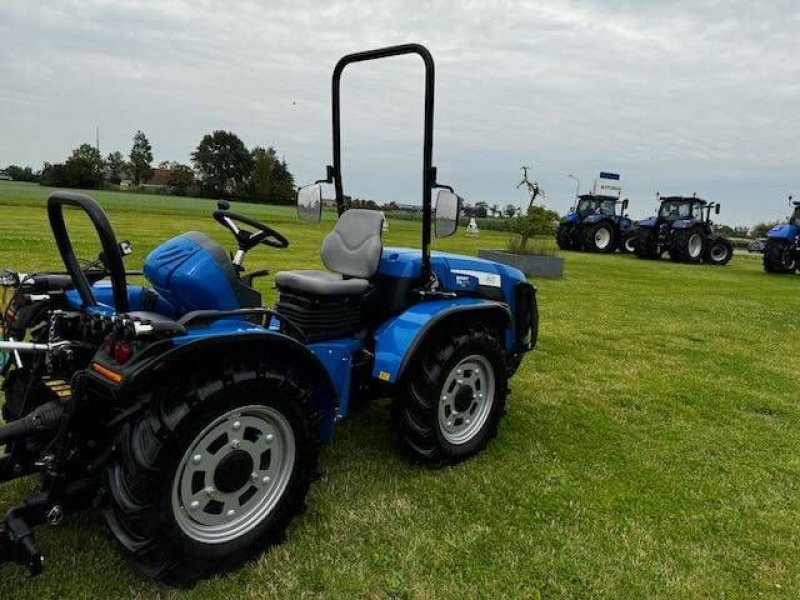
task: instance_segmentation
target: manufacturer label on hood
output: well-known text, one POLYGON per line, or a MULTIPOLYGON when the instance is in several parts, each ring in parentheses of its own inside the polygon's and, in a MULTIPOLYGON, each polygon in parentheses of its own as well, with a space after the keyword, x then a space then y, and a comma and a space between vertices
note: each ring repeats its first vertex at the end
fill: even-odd
POLYGON ((472 277, 478 280, 478 285, 492 287, 501 287, 501 277, 499 274, 472 270, 451 270, 452 273, 457 276, 459 275, 472 277))

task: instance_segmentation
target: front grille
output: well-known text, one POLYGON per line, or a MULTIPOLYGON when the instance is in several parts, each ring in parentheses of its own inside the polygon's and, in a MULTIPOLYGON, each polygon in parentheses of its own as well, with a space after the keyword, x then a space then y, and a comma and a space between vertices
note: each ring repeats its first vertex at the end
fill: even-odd
POLYGON ((538 308, 536 300, 536 289, 529 282, 520 282, 516 284, 514 293, 515 297, 515 326, 517 349, 518 352, 523 352, 531 350, 536 346, 538 335, 538 308))

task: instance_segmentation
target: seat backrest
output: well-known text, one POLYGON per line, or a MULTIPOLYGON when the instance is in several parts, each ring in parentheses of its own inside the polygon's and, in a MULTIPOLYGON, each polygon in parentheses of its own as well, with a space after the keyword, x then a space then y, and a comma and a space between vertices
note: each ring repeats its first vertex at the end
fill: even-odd
POLYGON ((324 264, 329 270, 345 276, 368 279, 377 272, 382 253, 382 227, 383 217, 379 211, 360 209, 349 209, 340 216, 333 231, 324 240, 321 249, 321 257, 324 264))

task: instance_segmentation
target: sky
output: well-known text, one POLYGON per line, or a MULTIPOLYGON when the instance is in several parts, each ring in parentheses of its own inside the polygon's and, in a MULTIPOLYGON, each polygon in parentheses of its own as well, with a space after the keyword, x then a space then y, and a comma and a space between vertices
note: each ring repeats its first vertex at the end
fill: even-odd
MULTIPOLYGON (((620 172, 632 218, 653 213, 656 193, 696 195, 723 203, 719 223, 749 224, 788 216, 787 195, 800 195, 800 4, 793 0, 673 0, 543 0, 536 2, 283 1, 27 2, 0 0, 0 166, 63 161, 74 147, 95 140, 95 128, 100 127, 101 152, 129 151, 136 130, 144 130, 153 145, 155 159, 186 162, 204 134, 219 128, 236 132, 249 147, 272 145, 285 157, 299 184, 320 179, 331 160, 330 77, 335 62, 346 53, 413 41, 427 45, 437 63, 434 156, 440 181, 452 185, 469 203, 524 204, 526 192, 516 188, 524 163, 545 191, 544 204, 563 213, 571 204, 578 178, 585 192, 601 170, 620 172)), ((348 194, 381 202, 419 203, 421 194, 423 75, 419 58, 403 57, 347 67, 342 84, 344 188, 348 194)))

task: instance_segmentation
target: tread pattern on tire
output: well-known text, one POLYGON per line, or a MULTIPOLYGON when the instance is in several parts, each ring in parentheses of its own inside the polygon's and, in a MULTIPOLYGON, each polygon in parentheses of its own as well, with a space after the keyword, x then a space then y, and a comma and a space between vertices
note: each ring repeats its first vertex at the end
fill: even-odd
POLYGON ((689 263, 701 263, 707 250, 707 241, 704 234, 695 226, 684 230, 674 231, 669 250, 670 259, 674 262, 689 263), (690 239, 695 235, 700 235, 703 241, 703 243, 700 254, 695 258, 690 257, 688 248, 690 239))
POLYGON ((646 228, 641 228, 636 235, 636 242, 634 250, 634 254, 639 258, 654 260, 659 258, 658 252, 656 251, 655 244, 655 238, 658 234, 657 230, 646 228))
POLYGON ((617 248, 618 242, 616 228, 609 223, 602 222, 586 228, 582 233, 582 246, 585 251, 596 253, 613 253, 617 248), (601 228, 605 228, 609 229, 611 239, 608 246, 604 249, 600 249, 596 246, 595 239, 596 232, 601 228))
POLYGON ((763 257, 764 270, 770 273, 785 274, 791 273, 795 270, 787 267, 784 261, 784 254, 787 249, 787 244, 782 241, 778 241, 771 240, 767 244, 764 250, 763 257))
POLYGON ((183 587, 190 586, 200 579, 232 570, 284 539, 286 527, 305 507, 304 499, 317 473, 321 412, 312 404, 310 387, 279 363, 270 364, 266 358, 230 357, 221 369, 208 365, 186 367, 184 380, 160 387, 157 392, 145 392, 148 409, 138 420, 126 425, 117 446, 116 456, 109 467, 107 484, 109 499, 104 509, 105 522, 125 557, 140 571, 167 584, 183 587), (294 473, 283 498, 261 525, 233 541, 214 547, 197 543, 184 536, 172 517, 170 501, 173 473, 183 452, 174 451, 188 434, 187 422, 213 418, 227 402, 235 402, 248 387, 259 392, 269 388, 293 414, 302 431, 296 431, 298 455, 294 473), (268 521, 269 531, 260 531, 268 521))
POLYGON ((435 468, 459 462, 481 451, 497 433, 499 421, 505 410, 506 397, 508 392, 507 373, 504 363, 503 352, 496 333, 483 326, 473 325, 466 326, 449 323, 431 334, 430 343, 414 361, 400 386, 392 407, 401 443, 413 461, 435 468), (495 365, 495 404, 482 432, 473 439, 467 455, 456 452, 439 436, 437 416, 440 389, 448 372, 448 365, 466 349, 480 348, 495 365))

